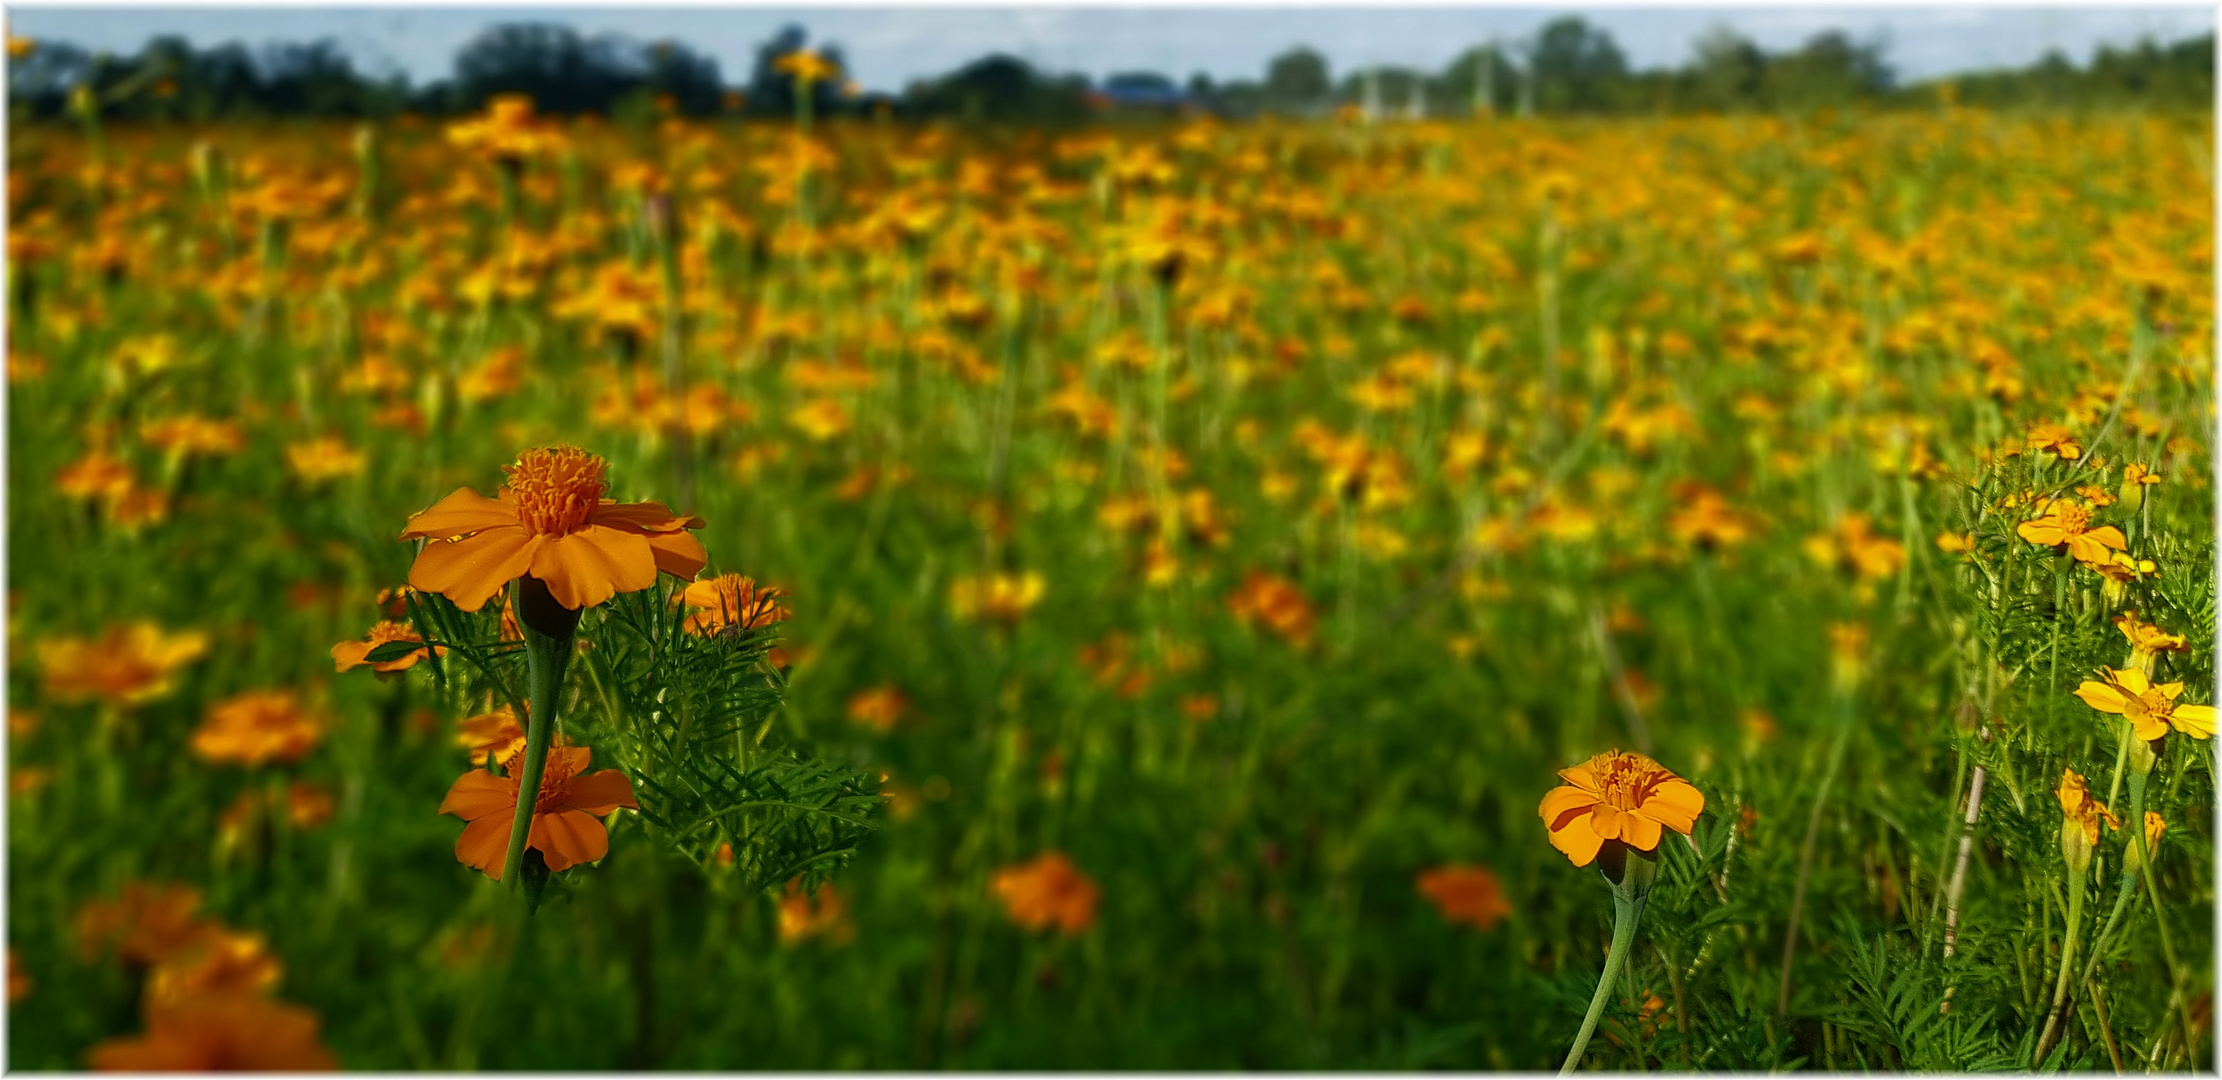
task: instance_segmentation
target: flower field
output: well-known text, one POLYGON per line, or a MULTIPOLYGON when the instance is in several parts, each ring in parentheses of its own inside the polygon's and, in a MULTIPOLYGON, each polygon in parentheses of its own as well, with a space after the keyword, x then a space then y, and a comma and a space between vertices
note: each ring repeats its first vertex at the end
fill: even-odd
POLYGON ((504 98, 462 122, 19 127, 8 146, 8 1061, 17 1068, 686 1069, 2186 1069, 2213 1065, 2215 713, 2213 142, 2207 115, 1994 113, 1960 108, 1768 118, 1120 125, 1078 133, 643 117, 560 120, 504 98))

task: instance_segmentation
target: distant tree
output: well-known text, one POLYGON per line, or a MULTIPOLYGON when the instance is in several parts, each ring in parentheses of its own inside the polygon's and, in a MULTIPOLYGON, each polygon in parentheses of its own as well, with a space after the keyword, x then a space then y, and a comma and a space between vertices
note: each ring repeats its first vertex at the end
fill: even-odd
POLYGON ((1552 110, 1599 111, 1619 104, 1629 72, 1625 56, 1608 32, 1591 26, 1579 16, 1566 16, 1550 22, 1539 31, 1529 50, 1539 109, 1552 110))
POLYGON ((1724 111, 1762 107, 1767 78, 1768 57, 1755 43, 1723 25, 1714 27, 1696 42, 1693 59, 1682 75, 1683 92, 1679 104, 1724 111))
POLYGON ((1879 47, 1855 44, 1845 33, 1831 30, 1815 35, 1801 49, 1776 59, 1765 68, 1766 96, 1775 106, 1802 109, 1869 99, 1889 90, 1892 73, 1881 58, 1879 47))
POLYGON ((1269 64, 1263 88, 1266 108, 1298 115, 1313 112, 1325 107, 1333 88, 1328 62, 1323 55, 1307 47, 1297 47, 1274 57, 1269 64))
MULTIPOLYGON (((794 115, 800 80, 790 71, 780 70, 781 61, 808 48, 809 36, 802 27, 790 24, 784 27, 769 41, 759 46, 747 94, 747 111, 760 115, 784 117, 794 115)), ((810 89, 814 114, 822 116, 837 111, 842 101, 844 75, 812 83, 810 89)), ((828 44, 813 50, 819 57, 845 72, 846 66, 842 50, 837 44, 828 44)))
POLYGON ((1049 80, 1021 59, 997 53, 977 61, 939 79, 913 84, 906 93, 901 108, 905 115, 921 118, 944 117, 973 121, 1014 122, 1059 125, 1079 122, 1088 116, 1085 81, 1049 80))

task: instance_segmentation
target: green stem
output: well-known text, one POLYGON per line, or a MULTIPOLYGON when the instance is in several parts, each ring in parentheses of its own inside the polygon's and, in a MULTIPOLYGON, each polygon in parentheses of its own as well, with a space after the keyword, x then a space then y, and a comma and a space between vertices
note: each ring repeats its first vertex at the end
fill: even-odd
POLYGON ((2073 960, 2084 904, 2087 868, 2080 874, 2071 868, 2068 903, 2061 958, 2054 997, 2045 1028, 2037 1044, 2031 1068, 2041 1067, 2060 1022, 2073 971, 2073 960))
POLYGON ((1559 1072, 1561 1076, 1570 1074, 1581 1059, 1610 996, 1612 986, 1629 954, 1646 898, 1642 896, 1631 897, 1616 888, 1615 895, 1616 919, 1610 949, 1603 971, 1581 1027, 1559 1072))
POLYGON ((547 755, 552 742, 564 669, 574 647, 575 621, 558 637, 545 632, 538 623, 545 621, 524 615, 528 610, 539 607, 531 593, 545 594, 547 586, 536 579, 525 578, 517 604, 525 640, 528 665, 529 710, 526 746, 520 763, 518 803, 501 878, 515 888, 519 883, 547 755))

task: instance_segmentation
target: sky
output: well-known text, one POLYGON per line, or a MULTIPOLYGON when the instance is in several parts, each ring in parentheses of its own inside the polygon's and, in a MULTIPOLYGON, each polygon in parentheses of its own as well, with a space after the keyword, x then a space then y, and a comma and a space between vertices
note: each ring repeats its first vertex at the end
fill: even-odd
POLYGON ((134 53, 153 35, 181 34, 199 48, 238 40, 253 48, 271 40, 335 39, 370 74, 406 73, 418 85, 448 75, 456 52, 484 27, 499 22, 544 21, 570 24, 588 36, 611 32, 645 41, 671 37, 716 60, 728 83, 746 80, 757 47, 790 22, 805 27, 813 44, 841 45, 852 77, 866 90, 899 91, 912 80, 942 75, 991 52, 1009 52, 1053 73, 1080 72, 1098 79, 1120 71, 1150 70, 1182 79, 1200 71, 1218 80, 1261 77, 1271 56, 1301 44, 1325 53, 1335 73, 1384 63, 1438 70, 1469 47, 1495 39, 1514 43, 1560 14, 1580 14, 1611 33, 1636 68, 1685 63, 1700 35, 1725 24, 1771 50, 1790 49, 1822 30, 1841 29, 1860 41, 1880 41, 1901 81, 2032 62, 2055 47, 2080 64, 2102 43, 2128 44, 2147 36, 2168 42, 2214 29, 2215 9, 2211 4, 2098 8, 1909 5, 1882 7, 1638 7, 1140 6, 1114 7, 981 6, 960 7, 888 6, 610 8, 577 6, 138 7, 40 4, 9 4, 12 34, 65 40, 95 51, 134 53))

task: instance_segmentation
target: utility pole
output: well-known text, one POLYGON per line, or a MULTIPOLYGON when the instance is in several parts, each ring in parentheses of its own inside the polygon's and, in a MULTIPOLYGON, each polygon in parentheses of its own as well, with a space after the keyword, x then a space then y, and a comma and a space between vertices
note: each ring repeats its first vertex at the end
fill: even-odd
POLYGON ((1365 81, 1362 107, 1364 120, 1369 124, 1376 122, 1381 114, 1381 107, 1379 85, 1379 68, 1375 67, 1368 70, 1365 81))
POLYGON ((1425 120, 1427 113, 1427 108, 1424 78, 1415 73, 1411 83, 1407 106, 1408 118, 1415 122, 1425 120))
POLYGON ((1532 50, 1520 72, 1520 97, 1518 109, 1518 115, 1523 118, 1533 117, 1535 102, 1535 82, 1534 59, 1532 50))
POLYGON ((1473 97, 1475 114, 1484 117, 1494 116, 1493 86, 1493 62, 1497 47, 1493 37, 1490 44, 1478 55, 1473 97))

